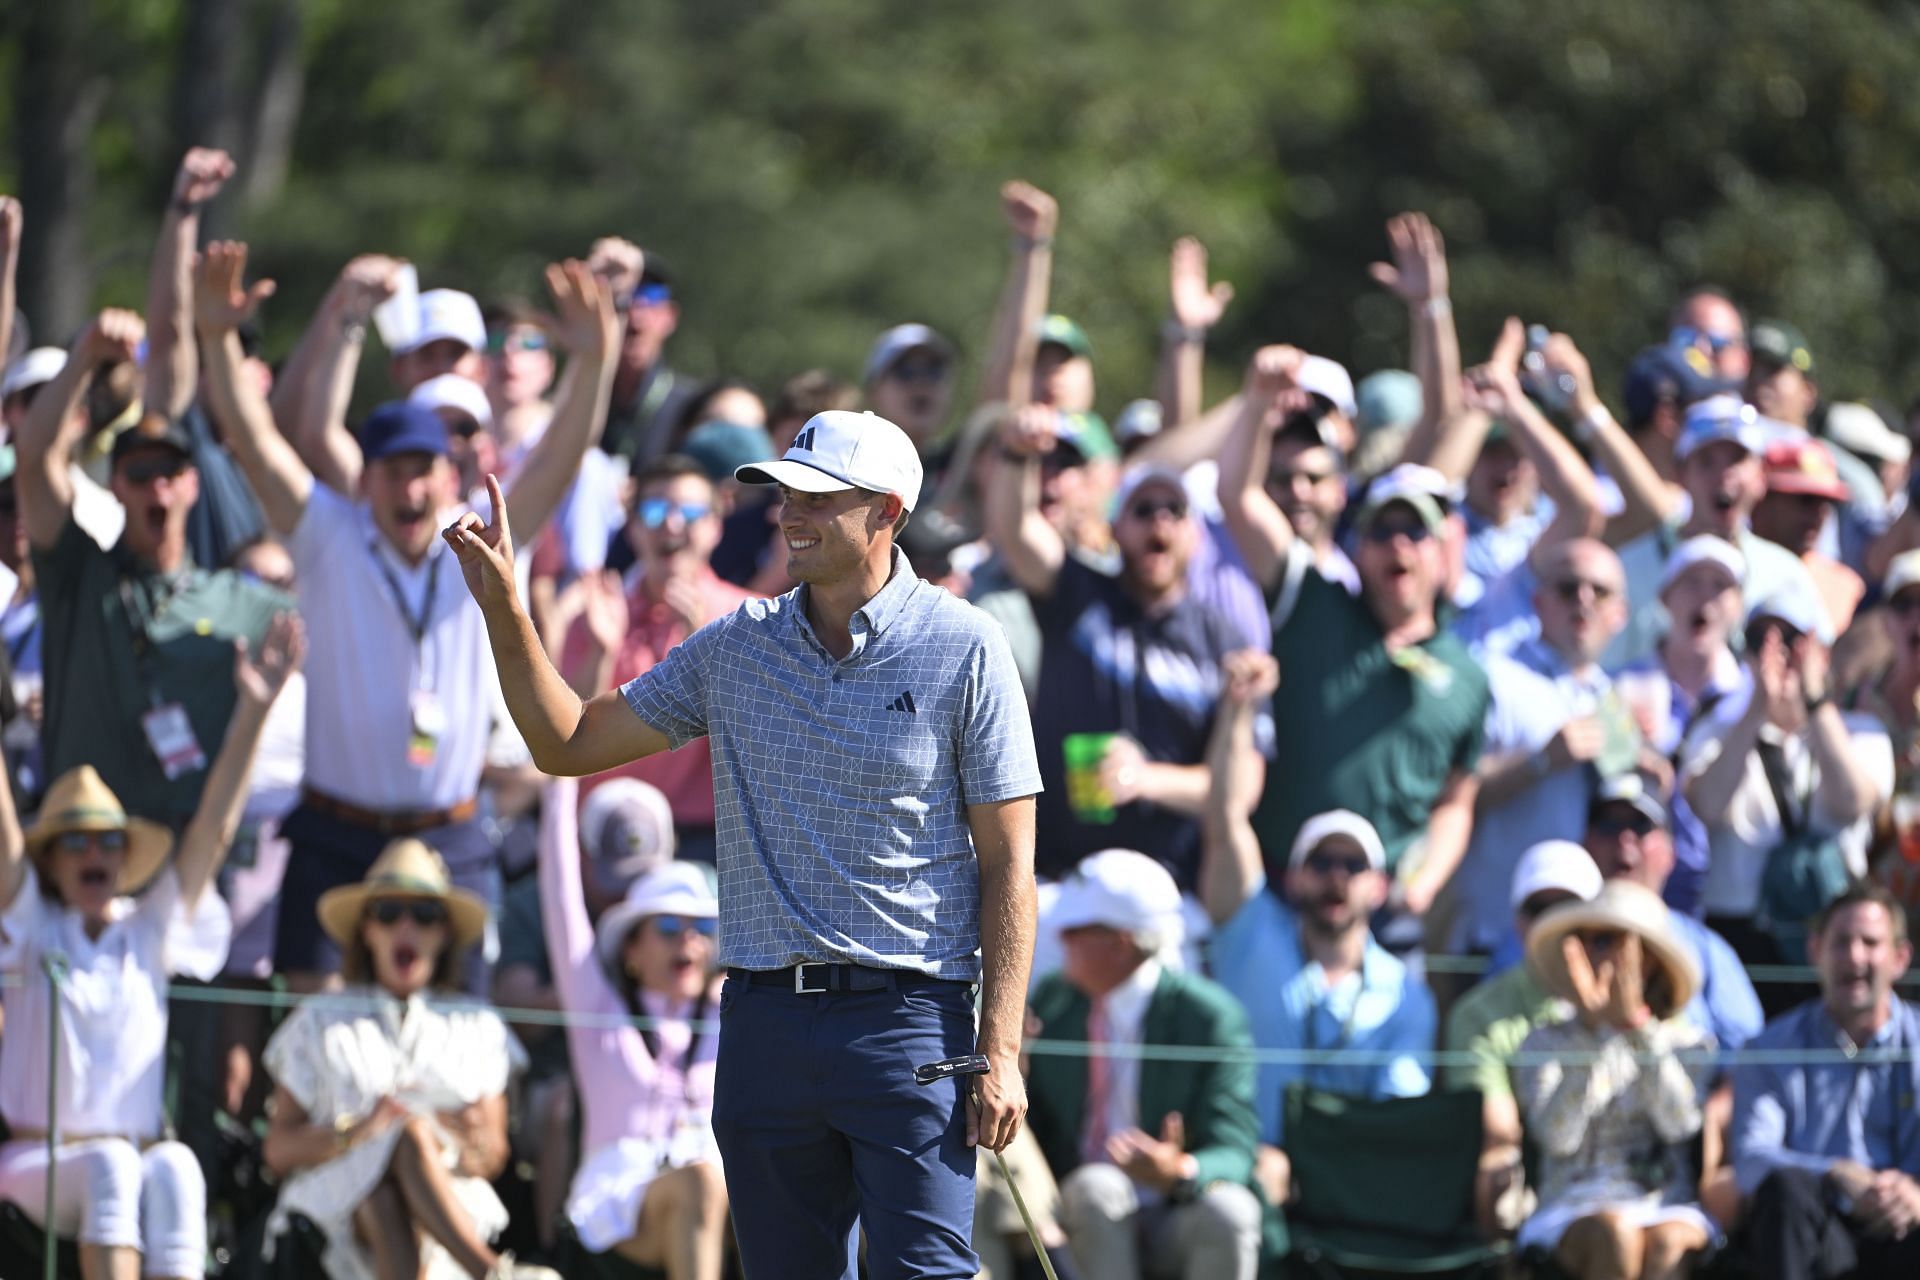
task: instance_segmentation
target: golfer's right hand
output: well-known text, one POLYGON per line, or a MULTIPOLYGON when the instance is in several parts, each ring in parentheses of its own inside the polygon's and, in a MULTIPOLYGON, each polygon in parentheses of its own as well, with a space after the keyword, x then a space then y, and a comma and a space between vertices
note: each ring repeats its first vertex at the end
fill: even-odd
POLYGON ((990 1059, 993 1068, 987 1075, 974 1077, 974 1088, 969 1094, 967 1112, 969 1146, 984 1146, 996 1152, 1003 1151, 1018 1134, 1028 1107, 1025 1084, 1014 1056, 990 1059))
POLYGON ((446 529, 443 535, 458 557, 467 586, 483 610, 511 605, 515 599, 514 549, 506 503, 497 477, 490 473, 486 478, 493 518, 492 525, 483 524, 476 513, 467 512, 446 529))

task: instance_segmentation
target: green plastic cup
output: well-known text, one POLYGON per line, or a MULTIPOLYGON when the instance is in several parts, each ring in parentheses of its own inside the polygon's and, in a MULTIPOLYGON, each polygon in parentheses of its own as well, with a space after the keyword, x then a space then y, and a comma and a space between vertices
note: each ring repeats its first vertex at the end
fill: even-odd
POLYGON ((1095 824, 1108 824, 1115 821, 1117 814, 1113 798, 1100 779, 1100 766, 1117 734, 1112 732, 1067 734, 1062 741, 1066 769, 1069 806, 1080 821, 1095 824))

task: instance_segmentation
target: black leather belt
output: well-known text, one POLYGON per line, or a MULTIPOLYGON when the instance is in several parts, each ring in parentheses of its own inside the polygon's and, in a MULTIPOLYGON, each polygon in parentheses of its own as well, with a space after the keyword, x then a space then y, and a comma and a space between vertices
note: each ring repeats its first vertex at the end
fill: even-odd
POLYGON ((935 977, 914 971, 838 963, 807 963, 788 968, 762 971, 728 968, 728 978, 754 985, 776 987, 798 994, 820 994, 830 992, 864 992, 894 989, 912 989, 930 986, 971 986, 969 983, 935 977))

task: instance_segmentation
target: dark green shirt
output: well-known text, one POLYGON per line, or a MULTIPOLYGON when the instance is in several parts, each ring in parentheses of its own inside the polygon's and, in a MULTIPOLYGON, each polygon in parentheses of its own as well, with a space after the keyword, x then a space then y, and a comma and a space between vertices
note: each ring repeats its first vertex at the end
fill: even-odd
POLYGON ((1462 644, 1446 631, 1390 656, 1379 625, 1367 604, 1313 569, 1304 544, 1296 543, 1275 596, 1273 649, 1282 677, 1273 701, 1276 751, 1254 819, 1271 883, 1281 883, 1294 837, 1307 818, 1332 809, 1348 809, 1368 819, 1380 833, 1390 868, 1425 831, 1430 813, 1453 772, 1473 770, 1479 758, 1489 697, 1487 677, 1462 644))
POLYGON ((69 517, 54 547, 32 549, 42 611, 45 716, 41 734, 49 780, 79 765, 92 764, 130 813, 177 826, 191 816, 206 780, 206 768, 189 769, 169 781, 149 744, 141 716, 156 707, 178 702, 185 710, 207 765, 217 756, 235 701, 233 638, 244 635, 257 648, 273 613, 294 607, 290 598, 229 571, 207 572, 190 564, 170 577, 136 561, 121 543, 105 551, 69 517))

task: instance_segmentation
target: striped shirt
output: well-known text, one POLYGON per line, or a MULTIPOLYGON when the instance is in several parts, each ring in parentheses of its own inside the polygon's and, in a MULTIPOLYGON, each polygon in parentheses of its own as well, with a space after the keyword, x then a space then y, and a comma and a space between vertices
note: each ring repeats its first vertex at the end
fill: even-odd
POLYGON ((632 711, 678 746, 708 736, 714 769, 723 964, 762 971, 818 960, 901 968, 966 982, 978 980, 980 893, 966 806, 1035 795, 1041 788, 1027 704, 1003 634, 985 614, 913 574, 896 551, 893 577, 851 620, 852 651, 838 661, 821 645, 806 617, 806 585, 777 598, 751 601, 697 632, 621 690, 632 711))

